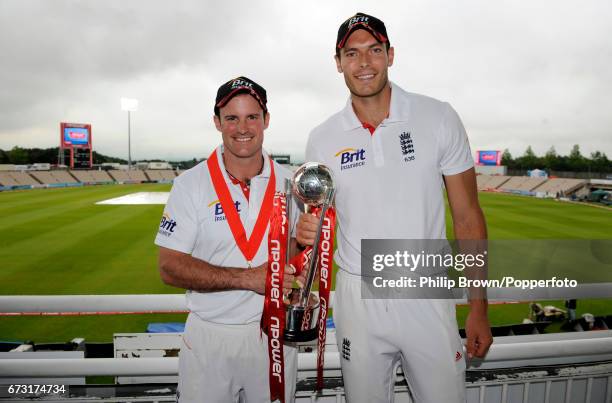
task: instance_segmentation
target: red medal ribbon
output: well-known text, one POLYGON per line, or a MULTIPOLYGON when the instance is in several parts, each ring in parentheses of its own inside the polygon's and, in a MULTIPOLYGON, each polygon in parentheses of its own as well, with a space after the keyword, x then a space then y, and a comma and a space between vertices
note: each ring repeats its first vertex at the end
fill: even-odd
POLYGON ((277 193, 274 195, 268 242, 268 267, 266 279, 264 310, 262 317, 262 328, 267 329, 268 341, 269 367, 269 379, 270 397, 272 401, 279 400, 283 403, 285 402, 284 367, 284 357, 283 340, 285 324, 285 306, 283 300, 283 291, 284 271, 286 263, 286 249, 288 245, 289 229, 286 207, 287 202, 284 194, 277 193))
POLYGON ((237 245, 249 264, 257 252, 267 228, 272 208, 272 200, 274 196, 275 188, 275 174, 272 160, 270 158, 270 175, 264 196, 256 222, 250 237, 247 239, 246 232, 236 209, 228 187, 225 181, 218 162, 217 151, 215 150, 207 160, 207 164, 215 191, 218 197, 230 228, 237 245))

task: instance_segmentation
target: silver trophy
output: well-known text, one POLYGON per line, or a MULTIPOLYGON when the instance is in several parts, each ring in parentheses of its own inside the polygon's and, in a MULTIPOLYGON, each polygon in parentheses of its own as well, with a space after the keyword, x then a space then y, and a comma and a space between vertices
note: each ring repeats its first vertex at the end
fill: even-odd
MULTIPOLYGON (((298 168, 291 180, 286 180, 287 210, 287 216, 291 218, 291 195, 294 194, 305 206, 320 207, 321 211, 315 241, 312 248, 311 257, 307 269, 307 277, 303 289, 293 289, 289 296, 289 303, 286 307, 286 318, 284 334, 284 340, 298 342, 309 341, 317 338, 318 332, 317 326, 320 306, 318 296, 311 292, 318 268, 318 252, 320 236, 326 210, 331 206, 335 191, 332 173, 328 167, 320 163, 308 162, 298 168)), ((289 248, 287 248, 287 261, 289 261, 289 248)))

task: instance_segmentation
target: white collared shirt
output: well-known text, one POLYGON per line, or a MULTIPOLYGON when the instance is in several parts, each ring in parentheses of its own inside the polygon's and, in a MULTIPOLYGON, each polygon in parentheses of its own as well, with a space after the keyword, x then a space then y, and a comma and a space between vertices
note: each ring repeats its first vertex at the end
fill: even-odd
POLYGON ((449 104, 424 96, 407 92, 391 82, 391 100, 389 116, 376 129, 373 136, 361 123, 354 112, 350 97, 344 109, 333 115, 310 133, 306 151, 306 160, 324 163, 333 170, 337 189, 335 200, 338 222, 336 262, 341 268, 354 274, 360 275, 361 239, 446 239, 443 175, 455 175, 472 168, 474 164, 466 132, 458 115, 449 104))
MULTIPOLYGON (((216 266, 242 268, 248 267, 245 257, 237 246, 214 188, 206 161, 180 174, 174 181, 155 242, 159 246, 185 253, 216 266), (162 225, 169 220, 174 222, 170 225, 162 225)), ((206 321, 224 324, 244 324, 259 321, 262 313, 264 297, 251 291, 235 290, 204 293, 188 290, 186 296, 188 308, 206 321)), ((262 173, 251 179, 249 200, 247 200, 239 185, 233 184, 225 169, 222 156, 223 146, 216 150, 221 171, 230 191, 232 198, 237 204, 239 215, 248 238, 252 232, 258 216, 270 175, 270 161, 267 154, 263 151, 264 163, 262 173)), ((267 262, 268 257, 268 240, 267 231, 250 266, 255 267, 267 262)), ((292 172, 274 162, 277 191, 284 191, 284 178, 292 178, 292 172)), ((299 212, 295 203, 292 210, 292 228, 294 228, 299 212)))

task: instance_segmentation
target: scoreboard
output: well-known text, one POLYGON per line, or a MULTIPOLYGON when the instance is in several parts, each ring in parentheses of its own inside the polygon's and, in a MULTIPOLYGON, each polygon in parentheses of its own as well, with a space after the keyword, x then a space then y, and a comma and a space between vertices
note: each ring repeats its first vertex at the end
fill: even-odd
POLYGON ((92 152, 92 133, 90 124, 70 123, 60 122, 60 164, 64 164, 65 159, 69 161, 69 165, 71 169, 90 169, 93 163, 92 152))

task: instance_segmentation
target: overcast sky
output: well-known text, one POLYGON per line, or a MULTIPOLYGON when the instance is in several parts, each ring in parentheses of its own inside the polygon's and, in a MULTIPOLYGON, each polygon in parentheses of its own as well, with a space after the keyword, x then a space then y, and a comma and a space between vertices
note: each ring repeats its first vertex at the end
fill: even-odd
POLYGON ((219 84, 239 75, 248 76, 267 88, 271 120, 263 146, 274 153, 289 153, 301 160, 309 130, 345 104, 348 93, 332 59, 338 24, 359 10, 383 19, 396 55, 389 77, 408 91, 425 94, 451 103, 463 118, 473 149, 509 149, 517 157, 530 145, 541 155, 553 144, 559 154, 566 154, 576 142, 586 156, 597 149, 612 157, 612 2, 606 1, 420 1, 171 1, 128 1, 0 0, 0 148, 25 147, 53 147, 59 144, 59 122, 92 123, 94 150, 108 155, 127 158, 127 113, 120 110, 120 97, 133 97, 140 101, 139 110, 132 114, 132 159, 157 158, 173 160, 207 156, 221 139, 212 122, 214 97, 219 84))

